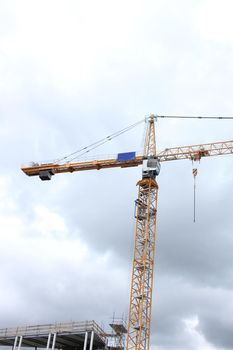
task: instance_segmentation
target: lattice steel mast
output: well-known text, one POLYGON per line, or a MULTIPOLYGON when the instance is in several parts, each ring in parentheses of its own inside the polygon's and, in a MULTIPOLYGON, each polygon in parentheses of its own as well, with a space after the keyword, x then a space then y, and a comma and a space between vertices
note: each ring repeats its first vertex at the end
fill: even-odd
POLYGON ((148 121, 148 125, 147 130, 144 149, 144 156, 147 160, 144 161, 142 173, 142 179, 137 183, 138 187, 138 198, 136 201, 136 221, 133 264, 131 284, 130 300, 128 322, 128 328, 126 344, 126 349, 144 350, 149 349, 150 343, 150 327, 151 319, 152 297, 155 246, 156 232, 156 221, 158 190, 158 186, 155 179, 159 172, 160 167, 156 157, 155 131, 154 120, 154 116, 151 116, 148 121))

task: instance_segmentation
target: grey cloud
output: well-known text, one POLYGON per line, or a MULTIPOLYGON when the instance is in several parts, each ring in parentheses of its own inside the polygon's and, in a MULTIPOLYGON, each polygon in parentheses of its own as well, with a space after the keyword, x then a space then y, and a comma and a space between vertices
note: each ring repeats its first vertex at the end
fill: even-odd
MULTIPOLYGON (((136 17, 126 45, 114 47, 114 40, 107 49, 102 44, 108 41, 100 36, 95 44, 88 35, 89 44, 94 44, 93 61, 84 70, 93 72, 93 80, 85 84, 75 75, 79 63, 63 62, 55 75, 49 60, 44 62, 44 53, 36 58, 31 50, 28 39, 18 56, 12 57, 9 42, 13 43, 19 23, 14 21, 14 1, 8 9, 9 21, 1 21, 1 26, 9 36, 2 46, 7 56, 0 59, 1 72, 5 86, 0 88, 1 104, 1 166, 1 176, 6 175, 12 182, 7 194, 16 205, 10 212, 23 220, 25 231, 17 248, 14 240, 6 246, 1 238, 2 253, 1 258, 2 293, 6 296, 1 299, 1 326, 94 318, 105 323, 113 311, 127 313, 134 227, 134 201, 137 195, 136 182, 141 177, 140 169, 124 169, 55 176, 50 183, 43 183, 34 178, 28 178, 20 173, 19 166, 23 161, 52 159, 84 146, 142 118, 150 112, 161 114, 230 114, 232 110, 232 47, 204 40, 198 30, 196 17, 202 2, 179 1, 176 6, 170 1, 155 3, 149 0, 139 11, 140 22, 136 17), (41 237, 36 230, 26 231, 35 220, 35 208, 40 204, 62 217, 68 230, 66 240, 74 245, 77 239, 88 246, 90 257, 81 267, 69 261, 69 251, 66 257, 57 255, 55 249, 58 237, 54 237, 47 267, 43 263, 46 256, 43 247, 38 247, 35 256, 27 249, 29 240, 36 243, 41 237), (72 66, 75 79, 71 83, 69 74, 63 79, 68 65, 72 66), (96 262, 107 254, 108 260, 96 270, 96 262)), ((201 161, 197 187, 197 223, 192 224, 193 186, 191 171, 192 165, 186 162, 163 164, 159 179, 159 200, 153 319, 152 328, 152 346, 162 350, 190 349, 190 335, 187 331, 184 320, 197 316, 199 321, 197 331, 218 350, 231 348, 231 339, 232 269, 232 162, 229 158, 220 157, 201 161)), ((159 121, 156 125, 158 148, 213 141, 232 138, 232 124, 228 122, 159 121)), ((97 152, 103 154, 141 149, 143 130, 142 126, 136 131, 110 143, 97 152)), ((11 237, 14 232, 3 232, 11 237)), ((53 34, 48 27, 48 36, 53 34)))
MULTIPOLYGON (((233 339, 232 330, 233 324, 232 319, 225 314, 219 317, 219 314, 215 315, 211 314, 213 315, 207 315, 200 319, 200 324, 199 328, 209 342, 223 349, 232 349, 233 339)), ((226 309, 225 312, 227 311, 226 309)))

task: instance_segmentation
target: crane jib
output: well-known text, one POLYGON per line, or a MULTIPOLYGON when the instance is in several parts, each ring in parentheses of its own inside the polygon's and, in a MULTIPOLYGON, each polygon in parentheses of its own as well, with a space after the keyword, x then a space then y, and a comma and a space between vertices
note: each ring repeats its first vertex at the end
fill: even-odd
MULTIPOLYGON (((42 164, 34 163, 26 167, 21 168, 24 173, 29 176, 38 176, 43 180, 50 180, 54 174, 90 170, 97 170, 111 168, 117 168, 136 167, 142 164, 146 157, 142 156, 136 156, 136 152, 128 152, 126 153, 119 153, 115 158, 98 160, 82 161, 75 163, 67 163, 63 164, 51 163, 42 164)), ((185 146, 172 148, 168 148, 158 153, 157 154, 156 159, 161 162, 186 159, 194 161, 198 161, 204 157, 233 154, 233 140, 226 141, 204 144, 185 146)))

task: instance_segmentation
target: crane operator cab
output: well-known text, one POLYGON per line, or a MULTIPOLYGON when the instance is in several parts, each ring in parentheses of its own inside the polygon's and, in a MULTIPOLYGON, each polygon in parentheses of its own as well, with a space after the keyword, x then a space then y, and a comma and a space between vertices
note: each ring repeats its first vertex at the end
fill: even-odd
POLYGON ((158 160, 158 159, 155 158, 151 156, 150 155, 147 159, 143 160, 142 177, 143 178, 154 178, 159 175, 160 171, 160 164, 158 160))

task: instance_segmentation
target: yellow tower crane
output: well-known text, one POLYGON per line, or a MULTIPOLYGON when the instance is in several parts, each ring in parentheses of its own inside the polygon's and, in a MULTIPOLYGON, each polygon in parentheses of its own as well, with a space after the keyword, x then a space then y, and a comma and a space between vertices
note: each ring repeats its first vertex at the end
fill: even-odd
MULTIPOLYGON (((155 120, 158 118, 189 118, 189 117, 165 116, 158 116, 150 115, 147 119, 147 127, 143 156, 136 156, 134 152, 118 154, 117 158, 76 162, 55 162, 43 164, 33 163, 28 167, 21 168, 24 173, 29 176, 39 176, 41 180, 50 180, 53 175, 60 173, 119 167, 123 168, 143 165, 142 170, 142 179, 137 183, 138 187, 138 197, 136 201, 136 224, 134 246, 134 252, 130 296, 126 345, 126 350, 149 350, 150 344, 150 329, 152 305, 152 296, 154 264, 156 229, 156 222, 158 195, 158 186, 156 178, 160 173, 160 162, 187 159, 193 161, 197 161, 204 157, 233 154, 233 140, 211 143, 171 148, 167 148, 158 153, 156 152, 155 131, 155 120)), ((210 119, 233 119, 232 117, 207 117, 210 119)), ((114 137, 122 133, 121 132, 111 135, 114 137)), ((100 145, 105 141, 100 140, 100 145)), ((130 129, 130 127, 123 130, 126 131, 130 129)), ((97 143, 92 145, 94 149, 97 143)), ((192 118, 203 118, 201 117, 191 117, 192 118)), ((111 139, 110 135, 106 140, 111 139)))

